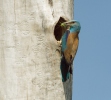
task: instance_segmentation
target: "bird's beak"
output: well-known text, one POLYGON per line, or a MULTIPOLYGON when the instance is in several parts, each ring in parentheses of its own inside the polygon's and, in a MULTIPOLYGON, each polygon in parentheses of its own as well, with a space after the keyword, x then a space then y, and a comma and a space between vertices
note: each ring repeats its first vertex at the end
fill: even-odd
POLYGON ((62 23, 68 26, 75 23, 77 21, 73 20, 71 21, 69 21, 62 23))

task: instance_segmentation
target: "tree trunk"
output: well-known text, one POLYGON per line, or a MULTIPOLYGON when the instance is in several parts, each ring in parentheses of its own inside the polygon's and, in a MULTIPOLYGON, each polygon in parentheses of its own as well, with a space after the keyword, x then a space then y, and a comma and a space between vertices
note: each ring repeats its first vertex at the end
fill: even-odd
POLYGON ((0 100, 72 100, 72 77, 67 81, 63 83, 61 78, 60 65, 60 55, 57 49, 59 48, 56 40, 60 40, 61 36, 61 29, 56 29, 57 25, 58 24, 67 20, 73 19, 73 0, 0 0, 0 100))

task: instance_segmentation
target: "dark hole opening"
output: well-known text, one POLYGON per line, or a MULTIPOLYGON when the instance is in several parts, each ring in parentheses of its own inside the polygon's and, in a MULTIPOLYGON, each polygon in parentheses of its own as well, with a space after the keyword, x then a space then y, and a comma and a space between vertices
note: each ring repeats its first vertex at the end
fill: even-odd
POLYGON ((62 28, 60 26, 61 22, 62 23, 67 21, 63 18, 61 16, 60 18, 56 25, 55 24, 54 33, 55 37, 57 41, 61 41, 60 40, 62 36, 62 28))

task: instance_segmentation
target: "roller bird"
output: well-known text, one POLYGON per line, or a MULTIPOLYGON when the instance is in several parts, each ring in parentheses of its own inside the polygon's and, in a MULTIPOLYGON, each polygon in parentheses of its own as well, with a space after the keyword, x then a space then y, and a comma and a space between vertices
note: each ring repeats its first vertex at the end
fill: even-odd
POLYGON ((78 21, 73 20, 71 21, 66 22, 62 23, 61 22, 61 26, 63 29, 64 34, 62 35, 61 42, 61 52, 62 54, 60 67, 62 76, 62 81, 65 82, 68 78, 69 80, 70 74, 72 74, 72 67, 73 61, 74 59, 78 48, 79 40, 78 34, 79 34, 81 27, 80 23, 78 21))

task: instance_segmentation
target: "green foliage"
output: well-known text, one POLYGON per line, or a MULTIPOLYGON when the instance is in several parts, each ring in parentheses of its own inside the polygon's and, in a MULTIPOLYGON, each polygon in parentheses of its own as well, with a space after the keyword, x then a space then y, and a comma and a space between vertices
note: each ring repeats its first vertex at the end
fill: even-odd
POLYGON ((62 27, 66 27, 66 24, 65 23, 61 23, 60 26, 62 27))

